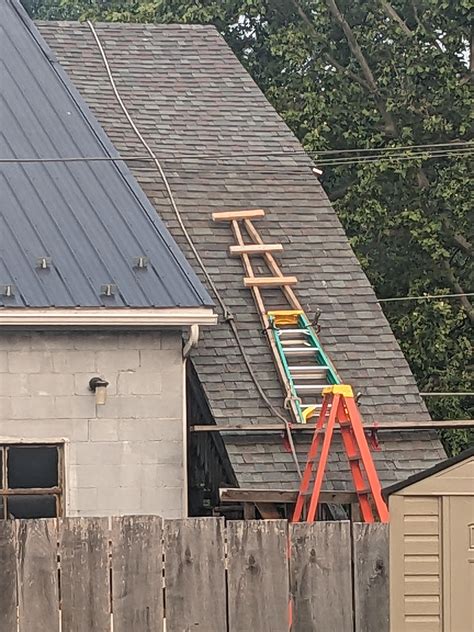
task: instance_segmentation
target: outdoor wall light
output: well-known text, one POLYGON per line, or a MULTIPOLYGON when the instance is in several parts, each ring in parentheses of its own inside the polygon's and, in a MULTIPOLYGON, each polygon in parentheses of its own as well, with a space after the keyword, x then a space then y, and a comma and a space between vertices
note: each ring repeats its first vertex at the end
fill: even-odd
POLYGON ((104 379, 100 377, 92 377, 89 382, 89 389, 95 393, 96 399, 96 405, 104 405, 106 401, 107 394, 106 389, 109 384, 109 382, 104 379))

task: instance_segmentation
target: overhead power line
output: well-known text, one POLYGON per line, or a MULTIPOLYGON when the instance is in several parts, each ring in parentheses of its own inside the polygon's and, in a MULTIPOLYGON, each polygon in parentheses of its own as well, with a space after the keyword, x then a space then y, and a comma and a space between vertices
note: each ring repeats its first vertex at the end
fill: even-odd
POLYGON ((420 392, 421 397, 474 397, 474 392, 420 392))
POLYGON ((451 298, 467 297, 474 296, 474 292, 468 292, 466 293, 443 294, 411 296, 409 295, 401 297, 381 298, 377 299, 379 303, 389 302, 408 301, 431 300, 440 300, 444 299, 451 298))
MULTIPOLYGON (((403 157, 411 152, 413 153, 407 157, 423 156, 427 154, 434 155, 448 155, 461 151, 474 151, 474 142, 468 141, 456 143, 446 143, 379 148, 344 149, 313 151, 306 151, 302 148, 277 151, 255 149, 246 154, 245 159, 256 157, 274 157, 297 156, 305 157, 309 156, 315 159, 318 164, 329 164, 341 161, 353 161, 377 159, 386 152, 390 155, 386 158, 403 157), (364 153, 369 155, 347 157, 342 154, 364 153), (337 156, 319 159, 318 157, 327 155, 337 156)), ((71 162, 122 161, 151 161, 150 155, 129 155, 116 157, 106 156, 44 157, 18 157, 0 158, 0 163, 26 163, 71 162)), ((224 159, 235 159, 235 154, 216 152, 208 153, 180 154, 176 148, 168 149, 160 147, 160 154, 163 160, 171 160, 177 162, 184 159, 197 159, 201 161, 224 159), (163 154, 167 151, 173 154, 167 157, 163 154)))

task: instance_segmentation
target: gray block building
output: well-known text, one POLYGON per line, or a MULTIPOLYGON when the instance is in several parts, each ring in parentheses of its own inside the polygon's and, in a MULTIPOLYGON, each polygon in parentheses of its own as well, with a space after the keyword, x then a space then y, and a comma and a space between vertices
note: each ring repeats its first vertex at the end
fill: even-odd
POLYGON ((27 517, 63 515, 156 514, 177 518, 187 513, 185 366, 183 339, 191 326, 214 324, 213 302, 123 161, 108 160, 119 156, 59 65, 52 62, 43 40, 16 2, 0 3, 2 76, 1 147, 0 219, 0 517, 27 517), (98 158, 93 162, 81 160, 84 156, 98 158))
MULTIPOLYGON (((406 361, 304 150, 212 26, 101 24, 95 27, 110 69, 88 24, 57 22, 30 23, 16 0, 7 0, 0 5, 1 24, 6 35, 0 42, 4 70, 2 76, 0 171, 0 403, 1 515, 105 515, 121 513, 159 513, 167 517, 209 514, 219 503, 219 488, 297 489, 298 473, 280 432, 258 432, 258 424, 278 423, 250 377, 224 311, 203 272, 204 267, 234 318, 245 351, 272 407, 291 421, 268 344, 249 290, 243 286, 241 261, 227 255, 234 238, 227 225, 212 223, 211 212, 247 208, 265 208, 265 219, 259 227, 266 242, 285 245, 278 261, 287 273, 297 276, 299 301, 310 311, 322 310, 320 339, 344 380, 362 393, 361 410, 365 421, 389 425, 395 421, 426 422, 429 416, 406 361), (255 424, 253 432, 193 433, 193 425, 255 424), (161 163, 167 182, 156 167, 114 93, 109 71, 134 124, 161 163), (182 354, 193 324, 200 326, 199 346, 182 354), (167 184, 171 188, 179 215, 170 200, 167 184), (200 254, 199 264, 189 242, 200 254)), ((381 449, 373 454, 383 485, 391 484, 442 460, 446 456, 434 430, 399 431, 381 435, 381 449)), ((345 491, 350 485, 348 466, 340 444, 332 454, 324 488, 345 491)), ((309 434, 297 433, 294 442, 303 467, 309 445, 309 434)))

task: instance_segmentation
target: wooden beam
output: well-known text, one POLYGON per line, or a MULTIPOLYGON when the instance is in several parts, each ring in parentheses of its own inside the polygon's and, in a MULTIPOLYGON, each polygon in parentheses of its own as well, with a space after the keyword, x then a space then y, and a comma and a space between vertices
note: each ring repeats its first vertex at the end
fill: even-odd
POLYGON ((244 245, 230 246, 229 251, 230 255, 235 256, 239 256, 243 254, 258 254, 270 252, 283 251, 283 244, 246 244, 244 245))
POLYGON ((265 211, 262 209, 255 209, 251 210, 232 211, 222 212, 218 212, 212 213, 212 219, 217 222, 222 221, 239 221, 237 220, 260 218, 265 216, 265 211))
MULTIPOLYGON (((365 430, 390 431, 431 429, 456 428, 474 428, 474 420, 444 420, 442 421, 389 421, 382 424, 364 424, 365 430)), ((191 432, 253 432, 257 433, 266 432, 281 432, 285 430, 283 424, 272 423, 270 424, 240 424, 226 425, 222 424, 190 425, 191 432)), ((314 432, 314 424, 291 424, 291 430, 298 432, 314 432)))
MULTIPOLYGON (((258 505, 266 503, 274 504, 295 503, 298 495, 298 491, 294 490, 250 488, 219 488, 220 501, 223 503, 231 502, 254 503, 258 505)), ((320 496, 320 501, 325 503, 344 504, 349 504, 358 502, 357 495, 355 492, 343 491, 329 491, 322 490, 320 496)))
POLYGON ((244 285, 247 287, 272 287, 289 285, 293 285, 298 282, 296 277, 292 276, 282 276, 280 277, 277 276, 273 277, 244 277, 244 285))

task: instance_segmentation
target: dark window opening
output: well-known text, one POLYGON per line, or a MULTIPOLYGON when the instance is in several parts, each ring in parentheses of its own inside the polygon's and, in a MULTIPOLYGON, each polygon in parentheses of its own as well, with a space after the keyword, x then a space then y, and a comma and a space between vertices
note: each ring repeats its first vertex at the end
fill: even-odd
POLYGON ((62 446, 56 445, 40 445, 36 444, 26 445, 0 445, 0 519, 33 518, 43 518, 54 517, 62 515, 62 475, 61 471, 62 453, 62 446))

